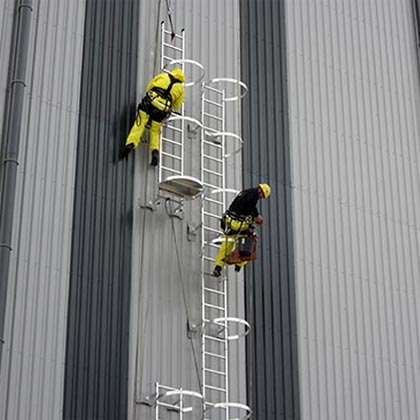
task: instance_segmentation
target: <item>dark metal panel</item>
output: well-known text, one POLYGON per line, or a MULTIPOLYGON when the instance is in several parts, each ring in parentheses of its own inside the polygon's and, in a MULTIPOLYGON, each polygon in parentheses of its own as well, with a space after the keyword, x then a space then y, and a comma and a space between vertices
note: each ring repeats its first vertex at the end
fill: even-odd
POLYGON ((249 387, 248 394, 255 419, 300 419, 295 288, 293 261, 293 233, 292 228, 289 142, 287 112, 288 108, 285 39, 285 1, 241 1, 241 43, 242 79, 249 88, 249 94, 243 103, 243 135, 250 146, 244 149, 244 186, 252 186, 266 181, 272 186, 272 195, 269 200, 263 202, 260 209, 265 219, 261 234, 259 257, 252 267, 252 275, 246 275, 247 318, 253 326, 247 345, 249 387))
POLYGON ((134 116, 136 97, 138 0, 94 0, 86 3, 85 37, 81 94, 81 114, 79 123, 70 286, 64 405, 64 419, 118 419, 127 417, 129 325, 131 270, 133 182, 133 158, 119 160, 119 149, 124 140, 134 116))

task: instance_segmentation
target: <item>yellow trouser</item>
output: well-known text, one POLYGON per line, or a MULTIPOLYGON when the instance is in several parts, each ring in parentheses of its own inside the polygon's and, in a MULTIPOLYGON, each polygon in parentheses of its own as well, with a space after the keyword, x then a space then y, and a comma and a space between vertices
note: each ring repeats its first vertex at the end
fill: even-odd
MULTIPOLYGON (((237 240, 238 238, 247 237, 247 235, 243 234, 227 235, 223 233, 223 235, 224 239, 218 252, 217 256, 215 260, 215 264, 223 267, 225 264, 223 260, 223 258, 224 258, 231 253, 233 249, 237 244, 237 240)), ((236 265, 242 267, 244 266, 249 262, 245 261, 243 262, 236 265)))
MULTIPOLYGON (((126 146, 129 144, 134 144, 134 148, 137 148, 140 142, 145 130, 146 125, 149 119, 149 114, 141 110, 135 121, 126 140, 126 146), (137 123, 140 122, 140 124, 137 123)), ((149 133, 149 143, 150 151, 159 150, 160 131, 162 123, 151 120, 150 128, 149 133)))

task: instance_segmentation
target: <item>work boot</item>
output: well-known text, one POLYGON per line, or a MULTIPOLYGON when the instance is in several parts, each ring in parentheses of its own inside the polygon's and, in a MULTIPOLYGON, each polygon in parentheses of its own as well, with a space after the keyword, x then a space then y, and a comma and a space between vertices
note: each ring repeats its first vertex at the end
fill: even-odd
POLYGON ((123 159, 127 158, 129 153, 134 149, 134 144, 132 143, 127 144, 129 145, 125 145, 123 150, 121 150, 120 154, 120 158, 123 159))
POLYGON ((155 149, 152 152, 151 166, 157 166, 159 162, 159 151, 155 149))
POLYGON ((220 277, 221 275, 221 273, 222 267, 218 265, 216 265, 212 273, 212 276, 215 277, 220 277))
POLYGON ((241 266, 237 265, 235 265, 235 272, 240 272, 241 268, 241 266))

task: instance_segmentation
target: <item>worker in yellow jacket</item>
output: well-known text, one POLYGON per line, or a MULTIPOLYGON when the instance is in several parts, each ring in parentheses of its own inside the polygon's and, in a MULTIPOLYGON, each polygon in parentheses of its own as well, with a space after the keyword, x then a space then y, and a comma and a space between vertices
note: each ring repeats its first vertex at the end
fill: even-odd
POLYGON ((152 158, 151 163, 152 167, 158 165, 159 159, 159 144, 161 125, 170 115, 173 109, 179 109, 183 103, 185 94, 184 89, 185 75, 181 68, 175 67, 169 71, 165 71, 155 76, 149 83, 146 89, 146 93, 138 107, 138 113, 134 124, 126 140, 126 148, 125 155, 138 146, 144 133, 146 126, 150 118, 149 144, 152 158))
MULTIPOLYGON (((224 260, 232 251, 239 238, 247 237, 249 229, 254 222, 261 225, 263 222, 263 217, 260 215, 256 206, 259 199, 267 199, 271 193, 270 185, 261 183, 257 187, 247 189, 240 192, 231 203, 228 209, 221 219, 221 224, 224 239, 215 260, 215 267, 212 274, 215 277, 220 277, 222 268, 225 264, 224 260)), ((235 265, 235 271, 239 271, 248 261, 244 261, 235 265)))

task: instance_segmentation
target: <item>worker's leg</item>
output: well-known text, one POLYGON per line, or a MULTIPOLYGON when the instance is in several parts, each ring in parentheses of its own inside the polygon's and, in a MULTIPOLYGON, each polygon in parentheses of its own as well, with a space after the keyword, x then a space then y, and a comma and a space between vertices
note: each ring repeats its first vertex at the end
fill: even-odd
POLYGON ((152 120, 149 132, 149 141, 150 151, 156 150, 159 151, 160 145, 160 131, 162 123, 161 122, 157 122, 152 120))
POLYGON ((233 248, 235 243, 234 238, 229 236, 224 235, 224 239, 218 252, 217 256, 215 260, 215 265, 223 267, 225 264, 223 260, 227 255, 229 255, 233 248))
POLYGON ((149 119, 149 115, 143 111, 139 111, 141 112, 137 115, 136 120, 134 123, 126 140, 126 146, 132 144, 134 148, 137 148, 139 144, 144 133, 145 128, 148 120, 149 119))

